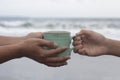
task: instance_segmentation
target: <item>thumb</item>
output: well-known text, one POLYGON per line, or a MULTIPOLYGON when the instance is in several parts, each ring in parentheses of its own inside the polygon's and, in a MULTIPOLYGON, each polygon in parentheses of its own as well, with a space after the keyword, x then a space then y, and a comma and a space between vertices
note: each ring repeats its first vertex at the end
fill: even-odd
POLYGON ((57 43, 52 42, 47 40, 41 39, 40 38, 37 42, 38 45, 41 46, 51 48, 57 48, 57 43))
POLYGON ((80 32, 76 33, 76 36, 83 36, 81 35, 89 36, 94 33, 92 32, 94 31, 88 30, 81 30, 80 32))
POLYGON ((38 37, 42 39, 44 38, 44 33, 42 32, 36 32, 37 35, 38 33, 38 37))

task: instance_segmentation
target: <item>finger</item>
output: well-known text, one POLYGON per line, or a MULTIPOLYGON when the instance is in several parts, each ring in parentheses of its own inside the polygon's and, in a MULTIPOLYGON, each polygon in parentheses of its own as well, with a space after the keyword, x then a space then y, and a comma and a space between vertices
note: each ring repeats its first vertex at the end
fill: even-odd
POLYGON ((78 51, 75 47, 73 51, 75 53, 77 53, 78 51))
POLYGON ((81 41, 82 45, 84 41, 85 43, 86 42, 86 38, 89 36, 84 35, 80 35, 80 39, 82 42, 81 41))
POLYGON ((72 39, 75 40, 76 36, 73 36, 72 39))
POLYGON ((68 61, 66 60, 70 59, 70 56, 65 56, 67 57, 56 57, 46 58, 42 61, 48 63, 52 63, 63 62, 68 61))
POLYGON ((75 53, 78 53, 78 50, 83 48, 83 45, 79 45, 75 47, 74 50, 75 53))
POLYGON ((44 36, 44 33, 42 32, 36 32, 36 34, 40 37, 38 38, 42 38, 43 40, 44 36))
POLYGON ((58 67, 62 66, 67 65, 67 62, 63 62, 59 63, 47 63, 46 65, 50 67, 58 67))
POLYGON ((75 41, 73 42, 73 46, 78 46, 76 45, 82 44, 82 40, 78 41, 75 41))
POLYGON ((81 40, 81 36, 77 36, 75 39, 76 41, 80 41, 81 40))
POLYGON ((50 48, 56 48, 57 47, 57 43, 52 42, 47 40, 39 39, 41 40, 37 40, 37 44, 40 46, 42 46, 50 48))
POLYGON ((84 55, 88 55, 86 51, 83 49, 79 49, 78 52, 79 54, 84 55))
POLYGON ((38 62, 39 63, 41 63, 46 65, 50 67, 58 67, 62 66, 67 65, 67 62, 63 61, 64 62, 60 62, 58 63, 59 62, 53 63, 48 63, 44 62, 41 60, 37 58, 38 59, 34 58, 36 59, 32 58, 30 58, 38 62))
POLYGON ((76 34, 77 36, 86 35, 88 36, 94 32, 90 30, 82 30, 76 34))
POLYGON ((72 39, 75 41, 77 41, 81 40, 81 36, 76 36, 72 39))
POLYGON ((55 56, 65 51, 66 49, 67 51, 67 47, 61 47, 63 48, 59 48, 48 50, 45 51, 44 50, 45 54, 46 57, 55 56))

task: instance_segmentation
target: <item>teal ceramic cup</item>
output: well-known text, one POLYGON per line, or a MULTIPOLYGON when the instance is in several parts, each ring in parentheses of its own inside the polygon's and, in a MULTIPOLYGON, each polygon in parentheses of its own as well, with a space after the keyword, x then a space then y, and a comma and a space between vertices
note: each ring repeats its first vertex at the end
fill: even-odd
POLYGON ((57 55, 60 56, 70 56, 71 52, 70 46, 71 42, 71 36, 70 32, 64 31, 47 31, 49 32, 44 32, 44 39, 47 40, 54 42, 58 44, 58 48, 60 48, 66 46, 69 48, 65 51, 57 55))

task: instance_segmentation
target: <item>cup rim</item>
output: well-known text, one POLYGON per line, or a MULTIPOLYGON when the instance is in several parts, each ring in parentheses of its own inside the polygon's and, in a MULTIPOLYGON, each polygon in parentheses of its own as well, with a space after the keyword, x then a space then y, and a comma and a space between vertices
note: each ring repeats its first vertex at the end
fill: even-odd
POLYGON ((70 32, 66 31, 46 31, 48 32, 43 32, 45 33, 54 34, 52 33, 61 34, 70 34, 70 32))

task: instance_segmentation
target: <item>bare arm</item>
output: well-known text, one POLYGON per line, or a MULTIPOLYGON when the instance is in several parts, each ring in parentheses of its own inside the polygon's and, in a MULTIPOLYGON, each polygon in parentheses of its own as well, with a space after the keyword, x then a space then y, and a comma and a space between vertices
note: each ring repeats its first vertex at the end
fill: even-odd
POLYGON ((43 33, 39 32, 34 32, 36 33, 29 33, 28 35, 20 37, 14 37, 10 36, 12 37, 8 36, 0 36, 0 46, 7 45, 14 44, 27 39, 34 38, 40 38, 40 40, 43 36, 43 33))
POLYGON ((18 53, 18 49, 17 45, 9 45, 5 46, 0 46, 0 63, 6 62, 6 61, 20 57, 20 55, 18 53))
POLYGON ((112 55, 119 56, 120 58, 120 41, 110 39, 109 38, 107 43, 108 45, 108 55, 112 55))
POLYGON ((67 56, 63 57, 58 57, 57 55, 62 52, 63 52, 68 48, 64 47, 60 48, 55 48, 57 47, 56 43, 51 42, 46 40, 34 38, 32 39, 33 38, 26 40, 25 40, 16 44, 8 45, 4 46, 0 46, 0 63, 2 63, 8 61, 12 59, 24 57, 27 57, 40 63, 44 64, 48 66, 57 67, 62 66, 67 64, 67 60, 71 57, 67 56), (42 47, 46 46, 44 47, 54 48, 50 50, 47 50, 42 47))
POLYGON ((77 53, 84 55, 91 56, 95 56, 106 55, 110 55, 119 56, 120 58, 120 41, 116 40, 114 40, 107 38, 101 34, 94 31, 88 30, 80 30, 82 31, 78 32, 76 36, 77 36, 76 40, 75 38, 73 44, 75 47, 75 48, 74 52, 77 53))
POLYGON ((4 36, 0 36, 0 46, 12 44, 22 41, 26 39, 26 37, 10 37, 4 36))

